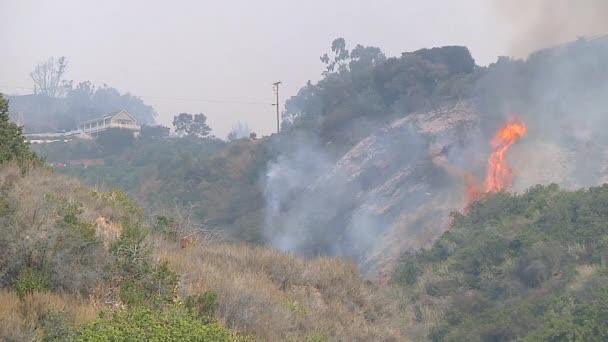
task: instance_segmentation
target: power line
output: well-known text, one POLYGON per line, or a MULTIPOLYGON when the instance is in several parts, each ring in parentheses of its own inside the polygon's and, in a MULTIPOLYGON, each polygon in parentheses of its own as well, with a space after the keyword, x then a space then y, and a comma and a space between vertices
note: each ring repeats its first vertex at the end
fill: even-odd
POLYGON ((184 101, 203 102, 218 103, 235 104, 258 105, 273 105, 273 103, 264 102, 250 101, 226 100, 199 99, 177 98, 162 97, 150 96, 145 96, 133 95, 136 97, 151 99, 166 100, 184 101))
MULTIPOLYGON (((132 95, 132 96, 145 99, 164 100, 174 101, 197 102, 220 103, 229 104, 233 104, 256 105, 274 105, 273 103, 258 101, 227 100, 204 99, 192 98, 181 98, 163 97, 143 95, 132 95)), ((27 87, 7 85, 0 85, 0 87, 6 88, 21 89, 26 89, 31 90, 31 87, 27 87)))

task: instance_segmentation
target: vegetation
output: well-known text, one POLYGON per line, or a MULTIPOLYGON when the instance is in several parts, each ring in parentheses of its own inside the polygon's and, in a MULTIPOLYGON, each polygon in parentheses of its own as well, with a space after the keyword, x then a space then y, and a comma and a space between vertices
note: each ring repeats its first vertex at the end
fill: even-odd
MULTIPOLYGON (((534 53, 525 61, 503 57, 487 67, 476 66, 468 48, 460 46, 449 46, 404 53, 398 57, 386 57, 380 48, 357 45, 349 50, 344 38, 337 38, 331 45, 332 52, 321 57, 321 61, 326 65, 323 78, 315 84, 309 82, 293 97, 287 100, 283 120, 284 132, 304 131, 316 133, 339 156, 378 127, 414 112, 432 109, 446 103, 469 101, 482 114, 481 125, 494 133, 496 122, 502 122, 505 114, 516 113, 525 116, 531 125, 537 120, 540 126, 556 118, 568 118, 584 109, 587 119, 598 125, 606 125, 603 109, 606 105, 605 93, 608 89, 608 74, 604 65, 608 54, 608 45, 582 39, 576 42, 534 53)), ((593 137, 594 142, 606 142, 603 133, 593 137)))
POLYGON ((11 186, 2 183, 12 214, 4 219, 16 222, 3 228, 2 253, 14 252, 0 260, 9 260, 13 266, 1 265, 6 275, 0 315, 0 330, 4 339, 20 340, 38 337, 48 340, 141 340, 143 335, 150 340, 168 340, 168 335, 176 340, 253 341, 251 337, 228 331, 217 322, 246 334, 252 334, 264 340, 287 338, 294 340, 325 340, 333 336, 350 336, 349 340, 365 340, 398 335, 389 327, 398 317, 385 296, 359 277, 354 264, 325 257, 311 262, 266 249, 216 243, 185 248, 170 234, 164 233, 159 227, 167 229, 176 222, 170 218, 159 219, 154 227, 162 235, 151 245, 148 229, 141 225, 142 211, 119 192, 105 193, 88 190, 72 180, 52 174, 47 170, 35 169, 22 176, 18 169, 3 167, 2 179, 13 179, 11 186), (32 237, 22 244, 5 230, 27 224, 32 216, 44 223, 40 229, 58 236, 43 248, 33 248, 45 245, 44 235, 22 232, 32 237), (29 265, 21 265, 20 260, 33 260, 29 265), (40 250, 53 251, 43 255, 35 253, 40 250), (64 293, 79 293, 78 297, 70 297, 64 293), (85 310, 87 315, 79 315, 80 310, 85 310), (41 194, 33 189, 45 189, 41 194), (152 262, 159 259, 167 262, 152 262))
POLYGON ((11 122, 9 116, 9 112, 8 101, 0 95, 0 164, 8 161, 15 160, 20 161, 35 160, 37 159, 31 151, 25 141, 22 135, 22 128, 11 122))
POLYGON ((323 79, 316 84, 309 83, 300 90, 298 94, 287 101, 283 127, 288 130, 304 130, 318 133, 323 141, 332 143, 336 152, 342 153, 368 135, 377 127, 409 113, 420 110, 427 109, 444 101, 456 101, 468 97, 477 75, 474 61, 466 47, 454 46, 421 50, 404 54, 400 57, 387 58, 379 48, 358 45, 349 51, 343 38, 337 38, 332 44, 333 58, 325 54, 321 59, 327 66, 323 79))
POLYGON ((69 63, 66 57, 52 58, 37 64, 30 75, 34 84, 34 94, 10 97, 12 113, 22 112, 25 126, 29 133, 38 132, 42 133, 75 130, 81 122, 121 110, 125 110, 132 114, 141 124, 153 124, 156 113, 152 107, 144 103, 142 99, 129 93, 121 93, 116 89, 107 85, 97 86, 88 81, 78 83, 77 85, 66 79, 69 63))
POLYGON ((239 139, 248 138, 255 139, 256 134, 253 132, 251 130, 246 123, 244 123, 238 122, 237 124, 232 126, 230 131, 227 136, 227 140, 229 141, 233 141, 239 139))
MULTIPOLYGON (((358 341, 376 340, 397 341, 403 336, 394 327, 399 315, 385 294, 361 278, 354 263, 332 258, 320 258, 309 261, 260 247, 194 240, 184 245, 184 223, 181 217, 158 216, 151 228, 145 222, 144 211, 120 191, 103 192, 86 188, 76 181, 41 167, 34 167, 23 173, 17 165, 4 163, 0 170, 0 340, 83 341, 123 340, 128 341, 254 341, 258 340, 325 341, 336 338, 358 341)), ((234 153, 215 140, 200 140, 201 144, 219 144, 219 153, 234 153)), ((248 147, 250 142, 240 141, 248 147)))
POLYGON ((186 113, 181 113, 174 117, 173 124, 175 128, 176 132, 185 134, 192 137, 203 138, 209 135, 212 129, 206 124, 207 117, 201 113, 193 115, 186 113))
MULTIPOLYGON (((399 262, 391 284, 382 287, 363 280, 352 261, 326 257, 304 259, 257 246, 217 240, 220 231, 232 240, 260 242, 263 208, 260 179, 267 163, 278 155, 295 149, 291 136, 317 135, 336 158, 384 122, 449 101, 472 100, 484 113, 481 126, 494 124, 492 119, 508 110, 537 110, 539 121, 549 113, 572 110, 557 100, 571 95, 604 105, 607 78, 600 59, 606 56, 605 49, 584 41, 532 55, 527 61, 502 60, 486 68, 476 66, 467 48, 456 46, 421 50, 388 59, 378 48, 357 46, 350 51, 342 38, 332 43, 332 54, 321 57, 327 68, 318 84, 309 83, 287 103, 283 134, 270 138, 249 140, 236 128, 229 143, 210 137, 205 115, 183 113, 175 117, 175 127, 187 137, 170 139, 166 127, 144 128, 141 137, 116 146, 112 130, 94 142, 75 142, 36 147, 52 162, 94 157, 103 159, 103 165, 58 169, 104 188, 122 188, 146 208, 141 208, 120 191, 91 190, 70 179, 40 167, 22 168, 36 158, 24 142, 20 129, 8 121, 5 101, 2 106, 0 164, 0 338, 11 340, 139 340, 248 340, 250 335, 264 340, 309 341, 397 341, 405 339, 443 341, 598 341, 607 340, 608 302, 608 185, 566 193, 555 185, 533 187, 522 194, 497 193, 471 205, 466 215, 454 213, 452 227, 429 248, 407 254, 399 262), (548 95, 542 81, 568 59, 586 57, 590 51, 592 57, 548 80, 556 85, 548 95), (593 89, 573 87, 559 77, 590 82, 593 89)), ((96 98, 85 83, 79 90, 96 98)), ((597 125, 604 122, 598 111, 597 125)))
POLYGON ((220 325, 215 323, 207 324, 184 310, 174 309, 166 312, 156 311, 141 307, 117 312, 110 319, 106 320, 103 319, 86 324, 81 328, 75 341, 152 341, 193 341, 228 342, 232 340, 229 332, 220 325))
POLYGON ((556 185, 534 187, 521 195, 499 193, 472 205, 468 215, 454 214, 452 228, 430 248, 404 257, 394 278, 396 282, 405 287, 408 298, 406 306, 412 321, 412 329, 436 341, 459 341, 463 340, 504 341, 518 340, 537 341, 604 340, 608 335, 604 322, 608 319, 608 289, 605 285, 608 275, 606 267, 608 244, 608 185, 572 192, 561 191, 556 185))
MULTIPOLYGON (((87 189, 74 180, 53 174, 51 170, 35 165, 36 158, 24 142, 20 129, 8 121, 6 102, 1 97, 2 117, 0 128, 10 140, 3 152, 4 157, 0 167, 0 309, 0 340, 100 340, 114 339, 127 340, 167 340, 168 336, 180 340, 213 341, 233 341, 238 337, 195 310, 184 309, 177 299, 178 275, 163 261, 154 261, 142 210, 120 192, 103 192, 87 189), (32 167, 25 170, 12 160, 17 160, 32 167), (79 308, 88 313, 79 317, 79 308), (101 315, 93 321, 95 314, 101 315), (104 309, 110 310, 109 317, 104 309)), ((203 304, 211 305, 209 297, 203 304)))
POLYGON ((259 182, 262 177, 267 162, 275 153, 269 140, 259 140, 239 139, 229 144, 218 139, 162 138, 143 134, 128 148, 103 148, 100 141, 41 144, 33 147, 53 163, 67 163, 71 158, 76 160, 88 158, 102 158, 104 164, 84 167, 77 165, 56 169, 62 173, 79 177, 89 184, 109 189, 117 188, 122 189, 144 206, 150 215, 161 215, 179 217, 201 228, 221 229, 233 238, 251 242, 259 242, 263 215, 263 195, 259 182))
POLYGON ((155 254, 165 258, 171 267, 184 276, 180 288, 188 306, 193 307, 204 316, 209 315, 226 326, 244 333, 253 335, 265 341, 403 341, 406 335, 398 329, 400 319, 398 308, 391 299, 388 289, 381 289, 361 277, 355 264, 349 260, 327 257, 320 257, 309 260, 292 256, 260 246, 256 247, 240 244, 231 244, 214 241, 199 242, 185 248, 177 242, 164 238, 158 238, 155 243, 155 254))
POLYGON ((99 133, 96 139, 97 144, 99 145, 106 154, 118 153, 128 148, 134 144, 135 138, 133 132, 129 130, 117 128, 110 128, 99 133))

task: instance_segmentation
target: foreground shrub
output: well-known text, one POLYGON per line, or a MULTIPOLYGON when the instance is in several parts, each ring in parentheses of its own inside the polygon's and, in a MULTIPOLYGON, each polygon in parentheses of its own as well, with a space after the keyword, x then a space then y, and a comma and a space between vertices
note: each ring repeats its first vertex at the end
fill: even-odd
POLYGON ((497 193, 471 205, 466 215, 454 214, 451 230, 447 232, 428 249, 405 255, 397 268, 393 280, 402 286, 407 299, 407 313, 410 317, 409 330, 419 329, 420 334, 434 341, 510 341, 514 340, 541 341, 605 341, 608 337, 605 323, 608 318, 608 291, 603 287, 606 281, 606 249, 608 238, 608 185, 571 192, 562 191, 555 185, 533 187, 522 194, 497 193))
POLYGON ((80 336, 74 339, 74 341, 175 341, 205 341, 214 342, 231 341, 231 333, 217 323, 204 323, 186 310, 174 308, 165 312, 161 311, 155 311, 140 307, 124 311, 117 312, 108 320, 101 319, 92 323, 87 324, 79 330, 80 336))
POLYGON ((21 299, 25 296, 34 292, 46 292, 49 288, 49 280, 47 274, 30 267, 27 267, 21 271, 19 275, 15 281, 15 290, 21 299))
POLYGON ((145 305, 151 307, 159 307, 174 302, 178 280, 177 275, 166 262, 154 263, 152 259, 150 246, 146 244, 147 228, 134 224, 125 224, 121 237, 112 244, 111 253, 115 257, 114 272, 123 279, 121 283, 119 297, 124 304, 131 306, 145 305))
POLYGON ((212 318, 219 306, 217 295, 216 293, 211 291, 206 292, 201 294, 196 295, 188 296, 184 302, 185 307, 192 312, 198 315, 201 319, 208 320, 212 318))

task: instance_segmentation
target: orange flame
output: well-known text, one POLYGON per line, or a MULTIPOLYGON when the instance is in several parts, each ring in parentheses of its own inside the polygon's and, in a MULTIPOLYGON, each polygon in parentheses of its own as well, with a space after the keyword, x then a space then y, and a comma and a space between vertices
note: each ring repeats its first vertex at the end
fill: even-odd
POLYGON ((488 162, 488 170, 485 185, 485 192, 489 193, 501 191, 507 189, 511 186, 512 178, 512 172, 505 158, 505 154, 516 141, 527 133, 527 126, 522 122, 512 118, 508 123, 497 132, 491 143, 493 150, 488 162))
POLYGON ((467 173, 463 173, 466 190, 468 205, 484 197, 484 195, 508 189, 511 185, 513 174, 505 158, 506 153, 515 142, 520 138, 526 135, 527 131, 527 126, 522 122, 513 118, 499 130, 491 141, 491 145, 493 150, 488 161, 488 168, 485 183, 485 188, 481 191, 481 186, 475 177, 471 174, 467 173))
POLYGON ((476 178, 471 174, 465 174, 464 176, 464 180, 466 189, 467 199, 467 204, 470 204, 480 198, 480 194, 476 178))

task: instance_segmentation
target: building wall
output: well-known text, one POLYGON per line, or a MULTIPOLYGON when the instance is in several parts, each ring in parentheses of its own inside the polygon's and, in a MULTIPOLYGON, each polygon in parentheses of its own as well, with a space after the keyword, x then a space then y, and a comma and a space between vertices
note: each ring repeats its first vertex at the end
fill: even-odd
POLYGON ((135 120, 132 119, 129 115, 124 112, 120 112, 111 118, 100 119, 97 121, 85 124, 80 126, 81 130, 88 134, 93 134, 105 130, 109 128, 120 128, 129 129, 135 131, 139 131, 140 127, 135 120))
POLYGON ((123 112, 121 112, 111 118, 111 121, 112 125, 137 125, 137 124, 130 116, 123 112))

